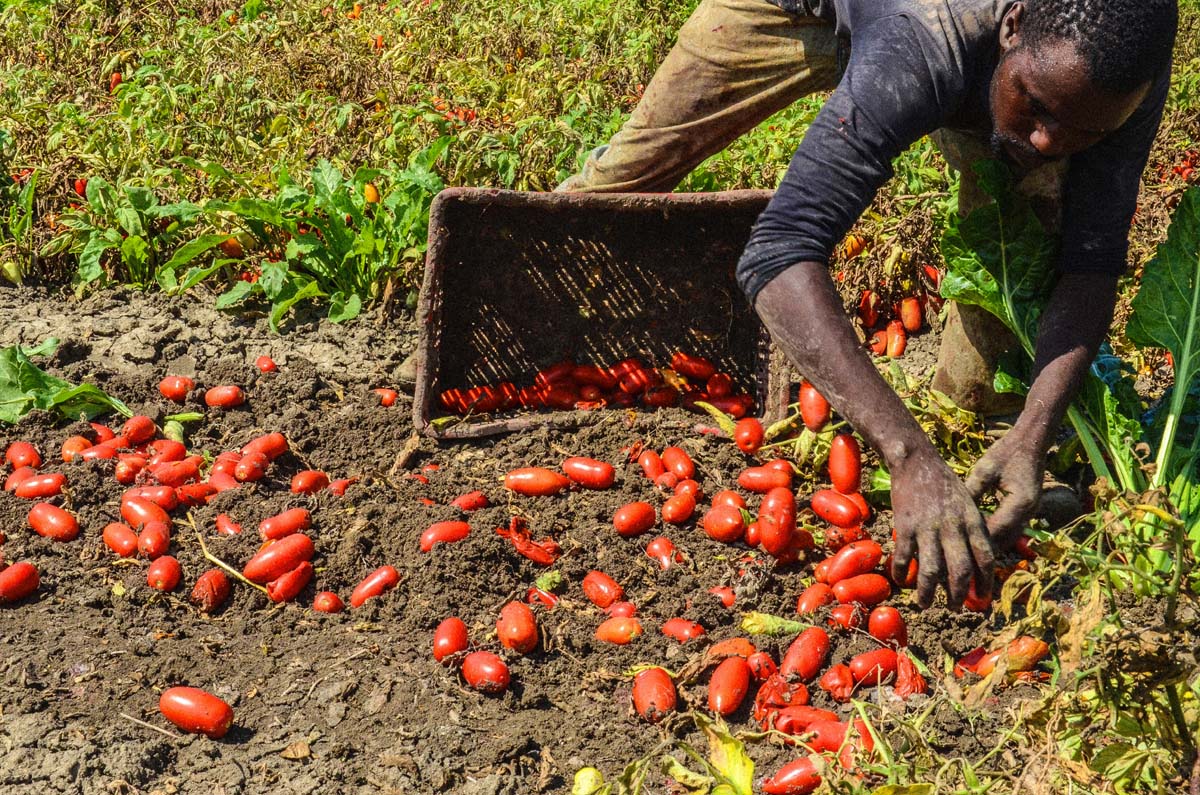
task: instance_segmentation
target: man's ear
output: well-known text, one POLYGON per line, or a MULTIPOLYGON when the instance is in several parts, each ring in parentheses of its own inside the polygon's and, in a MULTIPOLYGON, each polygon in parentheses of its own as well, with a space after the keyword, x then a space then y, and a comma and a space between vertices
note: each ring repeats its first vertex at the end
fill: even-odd
POLYGON ((1020 32, 1025 6, 1024 2, 1015 2, 1002 18, 999 31, 999 45, 1002 52, 1006 51, 1020 44, 1020 32))

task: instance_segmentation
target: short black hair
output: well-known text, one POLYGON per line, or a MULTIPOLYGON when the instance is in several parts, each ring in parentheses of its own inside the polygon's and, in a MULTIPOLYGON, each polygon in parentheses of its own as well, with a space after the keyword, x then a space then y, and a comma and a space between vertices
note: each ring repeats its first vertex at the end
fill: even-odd
POLYGON ((1151 81, 1169 67, 1178 23, 1177 0, 1024 0, 1025 9, 1020 28, 1022 45, 1037 46, 1045 41, 1064 40, 1074 43, 1086 61, 1090 79, 1101 89, 1118 94, 1131 92, 1151 81))

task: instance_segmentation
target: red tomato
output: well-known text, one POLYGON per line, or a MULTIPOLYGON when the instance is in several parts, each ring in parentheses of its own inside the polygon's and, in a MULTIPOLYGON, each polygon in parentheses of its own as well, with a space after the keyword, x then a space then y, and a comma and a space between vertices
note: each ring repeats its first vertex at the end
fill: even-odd
POLYGON ((884 644, 902 647, 906 646, 908 641, 906 623, 902 615, 896 608, 888 606, 874 607, 869 616, 868 623, 869 634, 884 644))
POLYGON ((886 354, 887 344, 887 333, 883 330, 879 330, 872 333, 868 345, 873 354, 880 356, 886 354))
POLYGON ((186 401, 188 395, 195 387, 194 381, 190 378, 183 376, 168 376, 159 383, 158 388, 163 397, 173 402, 182 403, 186 401))
POLYGON ((900 304, 900 317, 901 323, 905 331, 909 333, 915 333, 920 329, 923 323, 923 313, 920 299, 916 297, 905 297, 900 304))
POLYGON ((242 456, 234 468, 233 477, 240 482, 254 482, 262 479, 265 475, 270 463, 269 457, 261 453, 252 452, 242 456))
POLYGON ((77 455, 79 455, 93 446, 92 441, 82 436, 71 436, 62 444, 62 461, 69 462, 77 455))
POLYGON ((834 603, 836 599, 830 586, 824 583, 818 582, 809 586, 798 598, 796 608, 798 614, 805 615, 813 613, 821 607, 834 603))
POLYGON ((339 613, 343 611, 345 607, 344 603, 336 593, 329 591, 320 591, 314 597, 313 610, 317 612, 328 613, 339 613))
POLYGON ((272 601, 278 603, 292 601, 308 583, 314 574, 314 569, 308 560, 300 563, 294 568, 275 579, 267 583, 268 598, 272 601))
POLYGON ((763 681, 777 673, 777 667, 769 652, 758 651, 747 658, 753 678, 757 681, 763 681))
POLYGON ((524 602, 512 601, 503 606, 496 626, 498 638, 502 645, 520 654, 528 654, 536 648, 539 638, 537 624, 532 611, 524 602))
POLYGON ((744 498, 736 492, 729 490, 723 490, 714 495, 712 499, 713 508, 719 505, 729 505, 743 510, 747 507, 744 498))
POLYGON ((152 441, 148 448, 154 452, 147 462, 147 465, 152 466, 173 461, 183 461, 187 456, 186 446, 176 440, 166 439, 152 441))
POLYGON ((742 538, 745 531, 744 517, 740 509, 727 504, 716 504, 706 513, 702 521, 703 527, 707 535, 714 540, 724 543, 732 543, 742 538))
POLYGON ((114 468, 114 480, 123 485, 132 485, 136 480, 138 475, 143 471, 147 464, 147 459, 143 456, 128 454, 122 454, 114 468))
POLYGON ((690 355, 681 351, 677 351, 672 355, 670 367, 683 376, 705 382, 716 373, 716 368, 710 361, 702 357, 690 355))
POLYGON ((348 487, 359 481, 358 478, 345 478, 332 481, 328 487, 329 492, 337 496, 344 496, 348 487))
POLYGON ((675 495, 680 496, 685 494, 693 498, 694 502, 700 500, 703 496, 700 484, 696 481, 691 479, 685 479, 678 482, 674 489, 675 495))
POLYGON ((159 484, 173 488, 179 487, 185 484, 199 479, 199 469, 198 462, 194 459, 184 459, 186 460, 165 462, 148 467, 149 473, 159 484))
POLYGON ((694 463, 686 451, 676 446, 671 446, 664 449, 661 454, 661 459, 667 471, 673 472, 679 480, 692 479, 695 473, 694 463))
POLYGON ((781 471, 771 467, 761 466, 744 469, 738 476, 738 484, 749 492, 764 493, 776 488, 790 488, 792 477, 790 472, 781 471))
POLYGON ((88 448, 77 454, 82 460, 109 460, 116 457, 116 448, 111 443, 102 443, 88 448))
POLYGON ((219 535, 233 535, 240 534, 242 530, 241 526, 235 522, 226 514, 222 513, 217 515, 215 519, 215 526, 219 535))
POLYGON ((383 407, 390 407, 394 405, 398 398, 398 393, 395 389, 387 388, 375 388, 370 391, 377 396, 379 400, 379 404, 383 407))
POLYGON ((755 418, 743 418, 736 423, 734 433, 734 441, 738 448, 745 453, 752 454, 756 453, 763 443, 764 437, 764 430, 759 419, 755 418))
POLYGON ((276 540, 311 527, 311 516, 308 510, 303 508, 292 508, 262 520, 259 526, 259 531, 262 538, 270 540, 276 540))
POLYGON ((666 469, 665 465, 658 453, 652 450, 647 450, 642 452, 638 459, 638 463, 646 476, 652 481, 657 481, 658 478, 665 473, 666 469))
POLYGON ((464 622, 456 617, 449 617, 440 622, 434 632, 433 639, 433 654, 435 661, 444 662, 453 655, 466 650, 469 644, 468 630, 464 622))
POLYGON ((214 386, 206 391, 204 397, 205 404, 210 407, 221 408, 232 408, 242 405, 246 399, 245 393, 239 386, 233 385, 214 386))
POLYGON ((267 545, 247 562, 243 570, 243 575, 252 582, 264 584, 274 580, 295 568, 302 562, 311 560, 315 550, 309 536, 297 533, 286 537, 267 545))
POLYGON ((678 391, 672 387, 668 386, 661 386, 650 388, 645 391, 642 401, 645 406, 659 408, 670 407, 676 405, 679 397, 678 391))
POLYGON ((717 666, 710 679, 708 694, 708 704, 710 711, 723 716, 728 716, 737 710, 748 692, 751 678, 751 669, 746 659, 739 656, 732 656, 725 659, 717 666))
POLYGON ((355 608, 359 607, 369 599, 376 597, 395 587, 400 582, 400 576, 397 570, 389 564, 376 569, 361 581, 352 592, 350 599, 351 606, 355 608))
POLYGON ((671 540, 664 536, 659 536, 650 542, 645 549, 646 555, 657 561, 662 569, 665 570, 678 563, 682 562, 683 558, 671 540))
POLYGON ((652 667, 639 672, 634 679, 632 691, 632 698, 636 713, 649 723, 657 723, 676 709, 677 701, 677 691, 669 674, 661 667, 652 667))
POLYGON ((493 653, 485 651, 476 651, 467 655, 462 662, 461 672, 468 685, 481 692, 492 695, 502 693, 507 689, 510 682, 510 676, 508 668, 501 658, 493 653))
POLYGON ((626 504, 615 512, 613 518, 613 524, 617 532, 624 537, 632 537, 642 534, 654 526, 657 517, 654 507, 645 502, 638 501, 626 504))
POLYGON ((717 597, 725 608, 732 608, 736 601, 736 595, 732 588, 728 586, 716 586, 709 589, 709 593, 717 597))
POLYGON ((775 726, 778 730, 788 734, 801 734, 814 722, 822 720, 837 720, 837 714, 831 711, 805 705, 794 705, 781 708, 775 717, 775 726))
POLYGON ((227 703, 217 697, 198 688, 190 687, 173 687, 164 691, 160 697, 159 708, 164 717, 186 732, 203 734, 213 739, 219 739, 226 734, 234 718, 233 712, 227 703))
POLYGON ((37 568, 33 564, 26 562, 17 562, 0 571, 0 604, 9 604, 20 600, 35 592, 39 586, 40 580, 37 568))
POLYGON ((840 433, 835 436, 831 443, 828 461, 829 477, 835 489, 844 495, 858 492, 861 480, 861 449, 855 437, 849 433, 840 433))
POLYGON ((211 497, 218 493, 218 489, 210 483, 191 483, 176 488, 176 494, 180 505, 197 506, 206 504, 211 497))
POLYGON ((663 521, 671 524, 680 525, 688 521, 692 516, 696 507, 696 501, 692 496, 684 494, 674 496, 665 501, 661 510, 663 521))
POLYGON ((870 573, 855 576, 840 580, 832 586, 835 595, 842 604, 855 603, 868 607, 876 605, 886 600, 891 594, 891 586, 886 577, 879 574, 870 573))
POLYGON ((103 529, 102 538, 106 546, 117 555, 123 558, 136 557, 139 545, 138 535, 128 526, 120 523, 110 523, 103 529))
POLYGON ((837 527, 844 528, 852 527, 860 523, 863 519, 859 506, 847 496, 832 489, 823 489, 814 493, 811 498, 811 506, 816 515, 822 519, 837 527))
POLYGON ((469 512, 481 509, 486 507, 490 504, 486 495, 481 491, 471 491, 455 498, 450 504, 465 512, 469 512))
POLYGON ((902 356, 906 348, 907 336, 902 322, 898 320, 894 320, 889 323, 886 330, 887 336, 887 345, 886 352, 887 356, 894 358, 902 356))
POLYGON ((679 617, 674 617, 665 621, 660 628, 663 634, 682 643, 704 636, 706 631, 703 626, 698 623, 679 617))
POLYGON ((979 596, 976 590, 974 578, 972 578, 969 584, 968 594, 963 603, 963 608, 969 611, 982 613, 986 612, 991 608, 992 602, 991 596, 985 597, 979 596))
POLYGON ((162 555, 153 560, 147 571, 147 582, 151 588, 165 592, 173 591, 178 585, 182 578, 182 569, 177 559, 168 555, 162 555))
POLYGON ((829 653, 830 643, 828 634, 820 627, 812 627, 805 630, 791 643, 784 656, 778 672, 786 678, 796 677, 803 681, 811 681, 823 666, 829 653))
POLYGON ((49 473, 38 475, 34 475, 23 480, 15 488, 13 492, 16 497, 26 499, 45 499, 60 494, 66 482, 66 477, 60 473, 49 473))
POLYGON ((758 520, 760 539, 764 551, 773 556, 778 557, 787 551, 791 545, 796 528, 795 518, 796 514, 795 499, 790 487, 772 488, 764 497, 758 520))
POLYGON ((850 630, 858 628, 862 622, 862 611, 859 605, 855 603, 848 604, 840 604, 833 607, 830 612, 829 623, 832 627, 850 630))
POLYGON ((622 600, 624 596, 623 588, 608 575, 600 571, 592 570, 583 578, 582 587, 584 594, 592 603, 601 608, 607 608, 615 602, 622 600))
POLYGON ((589 489, 606 489, 612 486, 615 478, 615 469, 611 464, 591 458, 581 457, 570 457, 563 461, 562 468, 565 474, 574 482, 589 489))
POLYGON ((323 472, 312 470, 302 470, 294 475, 291 481, 290 490, 297 494, 313 494, 326 488, 329 484, 329 477, 323 472))
MULTIPOLYGON (((157 485, 159 486, 144 486, 127 489, 123 494, 121 501, 123 507, 128 503, 136 499, 147 501, 163 511, 169 511, 178 506, 178 497, 174 488, 167 486, 157 485)), ((157 520, 166 521, 166 519, 152 513, 151 518, 157 520)))
POLYGON ((881 648, 858 655, 850 660, 848 665, 852 676, 856 685, 865 685, 870 686, 885 682, 896 673, 896 652, 889 648, 881 648))
POLYGON ((469 535, 470 527, 468 523, 460 521, 444 521, 434 523, 423 532, 420 539, 420 548, 422 552, 429 552, 437 543, 453 543, 463 540, 469 535))
POLYGON ((218 568, 206 570, 197 580, 190 595, 190 602, 202 612, 209 613, 216 611, 226 602, 231 592, 231 585, 225 572, 218 568))
POLYGON ((612 617, 601 623, 596 629, 595 636, 598 640, 624 646, 629 643, 635 638, 643 634, 643 629, 638 619, 631 617, 612 617))
POLYGON ((801 418, 806 427, 812 432, 817 433, 829 422, 831 416, 830 405, 827 401, 808 380, 804 380, 801 384, 799 394, 799 402, 801 418))
POLYGON ((35 446, 27 442, 19 441, 10 444, 6 450, 5 459, 15 470, 26 466, 36 469, 42 465, 42 458, 35 446))
POLYGON ((812 757, 801 757, 786 764, 771 777, 763 781, 762 786, 765 795, 807 795, 817 789, 822 782, 822 777, 812 757))
POLYGON ((597 365, 576 365, 571 372, 572 379, 578 383, 592 386, 602 391, 609 392, 617 387, 618 377, 607 369, 597 365))
POLYGON ((257 358, 255 364, 258 370, 264 373, 268 373, 277 371, 277 366, 273 359, 265 354, 257 358))
POLYGON ((138 445, 151 439, 156 435, 157 429, 153 421, 150 417, 142 415, 136 415, 129 418, 122 427, 121 434, 128 440, 131 445, 138 445))
POLYGON ((850 700, 854 687, 854 680, 848 666, 844 664, 838 664, 830 667, 820 678, 819 685, 822 689, 827 691, 834 700, 840 702, 845 702, 850 700))
POLYGON ((611 617, 630 618, 636 615, 636 607, 633 603, 625 601, 619 601, 613 603, 606 609, 606 613, 611 617))
POLYGON ((746 526, 745 531, 745 536, 744 540, 747 545, 751 547, 757 547, 761 540, 761 528, 759 523, 755 521, 746 526))
POLYGON ((147 559, 154 560, 166 554, 169 548, 171 536, 168 524, 155 521, 148 521, 141 528, 138 538, 138 549, 147 559))
POLYGON ((44 537, 57 541, 69 542, 79 536, 79 526, 76 518, 63 509, 49 503, 38 503, 32 507, 28 514, 27 519, 30 526, 35 532, 44 537))
POLYGON ((831 586, 844 579, 872 572, 882 559, 883 554, 881 546, 872 540, 864 540, 850 543, 828 559, 828 564, 823 581, 831 586))
POLYGON ((260 453, 273 461, 287 451, 289 447, 288 443, 283 435, 277 432, 273 432, 254 439, 241 448, 240 452, 242 456, 254 453, 260 453))
POLYGON ((551 470, 538 467, 525 467, 510 471, 505 478, 505 488, 526 496, 548 496, 556 494, 571 485, 571 479, 551 470))
POLYGON ((26 480, 37 475, 37 471, 33 467, 27 466, 23 466, 13 470, 6 479, 4 489, 11 492, 15 490, 18 486, 26 480))

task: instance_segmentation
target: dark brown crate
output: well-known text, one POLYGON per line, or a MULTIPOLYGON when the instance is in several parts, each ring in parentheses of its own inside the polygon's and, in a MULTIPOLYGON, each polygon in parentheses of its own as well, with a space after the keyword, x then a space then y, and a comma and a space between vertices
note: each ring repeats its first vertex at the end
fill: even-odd
POLYGON ((414 418, 419 431, 440 438, 474 437, 538 425, 564 427, 587 422, 601 412, 540 412, 535 415, 469 418, 445 424, 431 422, 442 414, 436 398, 442 390, 513 381, 519 386, 530 383, 534 372, 569 355, 578 363, 609 363, 633 355, 662 367, 675 349, 708 357, 746 386, 753 385, 765 417, 780 416, 786 402, 786 373, 768 383, 770 348, 766 333, 735 282, 734 269, 754 221, 770 197, 769 191, 744 191, 698 194, 563 194, 451 188, 436 196, 431 211, 426 269, 418 307, 422 361, 415 394, 414 418))

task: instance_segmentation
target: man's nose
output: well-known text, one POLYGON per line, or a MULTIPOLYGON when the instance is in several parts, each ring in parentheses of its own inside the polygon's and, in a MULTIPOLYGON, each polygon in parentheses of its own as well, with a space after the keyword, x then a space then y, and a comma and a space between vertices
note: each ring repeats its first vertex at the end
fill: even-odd
POLYGON ((1060 125, 1052 121, 1036 121, 1029 139, 1031 146, 1044 157, 1050 159, 1057 159, 1067 155, 1069 143, 1060 125))

